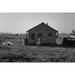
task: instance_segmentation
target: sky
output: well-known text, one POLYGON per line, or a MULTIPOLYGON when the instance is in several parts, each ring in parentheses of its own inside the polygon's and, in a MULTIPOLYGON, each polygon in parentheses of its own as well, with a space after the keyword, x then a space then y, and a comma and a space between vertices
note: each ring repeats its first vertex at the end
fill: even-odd
POLYGON ((75 30, 75 13, 0 13, 0 32, 3 32, 8 33, 6 32, 11 33, 24 33, 31 28, 41 23, 41 22, 48 23, 48 25, 55 29, 61 33, 71 33, 74 28, 75 30))

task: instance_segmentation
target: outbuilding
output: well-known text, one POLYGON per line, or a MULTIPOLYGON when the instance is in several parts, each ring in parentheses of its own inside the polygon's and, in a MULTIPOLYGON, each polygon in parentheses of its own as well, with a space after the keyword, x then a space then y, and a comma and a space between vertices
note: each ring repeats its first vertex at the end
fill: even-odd
POLYGON ((28 30, 27 33, 26 38, 27 36, 26 41, 27 39, 26 43, 27 42, 26 44, 31 45, 35 45, 39 43, 39 44, 44 45, 52 45, 56 44, 56 40, 58 31, 48 25, 48 22, 47 24, 43 22, 34 27, 28 30))

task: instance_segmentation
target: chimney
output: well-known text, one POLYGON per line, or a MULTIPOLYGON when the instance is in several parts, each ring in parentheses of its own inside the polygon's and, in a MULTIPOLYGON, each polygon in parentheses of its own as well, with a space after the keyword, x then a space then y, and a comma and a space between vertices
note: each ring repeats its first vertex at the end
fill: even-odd
POLYGON ((48 21, 47 24, 48 26, 48 21))

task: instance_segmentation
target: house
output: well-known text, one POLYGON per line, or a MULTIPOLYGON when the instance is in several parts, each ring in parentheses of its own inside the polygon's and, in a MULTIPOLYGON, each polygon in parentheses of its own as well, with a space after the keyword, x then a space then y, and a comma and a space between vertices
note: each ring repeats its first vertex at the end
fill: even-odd
POLYGON ((25 44, 32 45, 37 45, 35 44, 40 43, 42 45, 56 44, 56 40, 57 36, 56 33, 57 35, 58 31, 49 26, 47 22, 47 24, 43 22, 38 25, 32 28, 27 31, 27 37, 25 41, 25 44), (39 42, 38 43, 38 41, 39 41, 39 42))

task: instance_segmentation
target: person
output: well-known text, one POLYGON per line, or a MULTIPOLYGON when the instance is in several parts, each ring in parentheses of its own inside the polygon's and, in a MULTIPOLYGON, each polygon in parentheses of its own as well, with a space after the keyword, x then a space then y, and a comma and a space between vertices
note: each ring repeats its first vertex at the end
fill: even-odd
POLYGON ((41 44, 40 38, 38 38, 37 42, 37 46, 40 46, 41 44))

